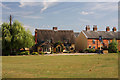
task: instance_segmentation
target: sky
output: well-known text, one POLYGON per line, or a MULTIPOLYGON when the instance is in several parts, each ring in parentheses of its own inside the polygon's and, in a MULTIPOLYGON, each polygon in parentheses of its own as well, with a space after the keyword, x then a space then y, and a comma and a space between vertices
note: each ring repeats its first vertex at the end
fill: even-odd
POLYGON ((105 31, 107 26, 111 26, 110 27, 112 31, 112 27, 117 27, 118 29, 118 2, 2 2, 1 4, 0 2, 0 6, 2 6, 2 22, 9 22, 9 15, 11 14, 13 18, 13 22, 15 20, 17 20, 22 23, 25 28, 30 30, 34 36, 34 31, 36 28, 39 29, 51 29, 54 27, 58 27, 59 30, 74 30, 74 32, 79 32, 83 30, 85 30, 85 26, 88 25, 90 25, 92 31, 93 25, 97 25, 98 26, 98 30, 103 31, 105 31))

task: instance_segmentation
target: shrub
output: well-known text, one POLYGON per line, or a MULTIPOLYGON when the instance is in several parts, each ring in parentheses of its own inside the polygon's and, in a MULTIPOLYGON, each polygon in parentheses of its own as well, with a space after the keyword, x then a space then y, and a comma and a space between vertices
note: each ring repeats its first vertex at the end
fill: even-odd
POLYGON ((101 49, 97 49, 96 48, 95 53, 99 53, 99 50, 101 49))
POLYGON ((111 44, 110 42, 108 49, 109 53, 118 53, 118 49, 117 45, 118 45, 116 40, 114 39, 113 39, 111 44))
POLYGON ((89 53, 95 53, 96 51, 96 50, 92 48, 90 49, 88 48, 84 50, 84 52, 89 53))
POLYGON ((89 52, 90 53, 94 53, 95 51, 95 49, 89 49, 88 53, 89 52))
POLYGON ((84 53, 84 50, 80 49, 79 52, 80 53, 84 53))
POLYGON ((19 55, 29 55, 30 54, 29 51, 23 51, 19 53, 17 54, 19 55))
POLYGON ((42 55, 46 54, 45 53, 41 51, 40 54, 42 55))
POLYGON ((88 48, 83 51, 87 53, 89 52, 89 48, 88 48))
POLYGON ((104 50, 108 50, 107 46, 106 46, 102 48, 104 50))
POLYGON ((38 55, 40 53, 36 52, 32 52, 31 55, 38 55))

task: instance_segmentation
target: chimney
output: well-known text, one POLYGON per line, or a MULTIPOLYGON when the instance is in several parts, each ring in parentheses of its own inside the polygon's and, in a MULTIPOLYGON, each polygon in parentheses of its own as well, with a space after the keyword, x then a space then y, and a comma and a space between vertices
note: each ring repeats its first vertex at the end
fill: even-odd
POLYGON ((93 25, 93 31, 97 31, 97 25, 93 25))
POLYGON ((53 30, 56 31, 57 31, 57 27, 53 27, 53 30))
POLYGON ((107 27, 106 28, 106 32, 109 32, 110 30, 109 26, 107 27))
POLYGON ((35 29, 35 44, 37 44, 37 29, 35 29))
POLYGON ((113 27, 112 31, 113 29, 113 32, 115 32, 117 31, 116 27, 113 27))
POLYGON ((90 31, 90 26, 88 25, 86 25, 86 31, 90 31))

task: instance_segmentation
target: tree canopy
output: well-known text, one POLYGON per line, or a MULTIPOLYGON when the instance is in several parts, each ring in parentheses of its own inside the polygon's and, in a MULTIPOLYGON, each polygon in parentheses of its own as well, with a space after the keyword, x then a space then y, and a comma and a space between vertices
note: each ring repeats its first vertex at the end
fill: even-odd
POLYGON ((21 48, 27 48, 25 47, 29 48, 33 46, 35 42, 34 41, 32 33, 28 30, 26 31, 22 24, 20 22, 16 21, 15 20, 11 26, 10 25, 9 23, 3 23, 2 26, 2 45, 3 53, 6 53, 4 52, 9 51, 10 54, 10 51, 17 50, 19 50, 21 48))

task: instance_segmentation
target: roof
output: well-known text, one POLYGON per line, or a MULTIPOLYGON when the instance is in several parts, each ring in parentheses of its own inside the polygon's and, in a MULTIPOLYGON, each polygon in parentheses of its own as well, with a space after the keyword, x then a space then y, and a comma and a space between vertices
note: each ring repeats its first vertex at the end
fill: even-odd
POLYGON ((81 33, 78 32, 74 32, 75 37, 79 37, 77 36, 81 33))
POLYGON ((56 30, 58 31, 50 30, 46 30, 36 29, 37 31, 37 39, 38 43, 40 43, 44 41, 53 41, 51 42, 55 43, 59 41, 64 43, 65 41, 69 41, 71 43, 75 43, 75 38, 73 30, 56 30))
POLYGON ((101 36, 102 36, 103 39, 114 39, 112 38, 120 39, 120 37, 118 37, 118 34, 120 34, 120 32, 116 32, 110 31, 109 32, 103 31, 89 31, 83 30, 82 32, 84 33, 87 38, 98 39, 100 35, 101 36))

